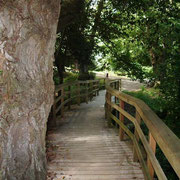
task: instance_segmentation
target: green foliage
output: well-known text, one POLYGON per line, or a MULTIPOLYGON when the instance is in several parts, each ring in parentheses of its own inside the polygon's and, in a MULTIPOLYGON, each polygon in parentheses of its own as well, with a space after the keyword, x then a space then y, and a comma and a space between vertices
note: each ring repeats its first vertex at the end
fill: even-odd
MULTIPOLYGON (((84 0, 68 1, 64 0, 62 3, 58 32, 56 47, 56 64, 58 67, 59 61, 63 61, 63 66, 70 66, 75 63, 77 64, 80 72, 80 79, 85 74, 88 76, 88 70, 94 68, 94 62, 93 64, 94 57, 94 53, 97 39, 95 38, 96 36, 97 28, 103 6, 104 0, 94 1, 89 0, 85 1, 84 0)), ((87 77, 88 79, 92 77, 87 77)))
POLYGON ((99 84, 100 90, 104 90, 105 88, 105 80, 101 78, 97 77, 94 79, 99 80, 99 84))
POLYGON ((96 73, 91 72, 87 73, 79 74, 78 79, 81 80, 94 80, 96 75, 94 74, 96 73))
POLYGON ((159 97, 159 93, 158 90, 152 89, 147 90, 144 86, 142 86, 140 91, 132 92, 126 91, 122 91, 125 93, 140 99, 144 101, 150 108, 162 118, 163 117, 166 110, 166 106, 165 99, 163 99, 160 95, 159 97))
POLYGON ((78 73, 75 73, 67 72, 65 73, 64 74, 64 83, 77 81, 78 79, 78 73))
POLYGON ((53 76, 54 83, 55 85, 59 85, 60 83, 60 78, 56 67, 54 67, 53 76))

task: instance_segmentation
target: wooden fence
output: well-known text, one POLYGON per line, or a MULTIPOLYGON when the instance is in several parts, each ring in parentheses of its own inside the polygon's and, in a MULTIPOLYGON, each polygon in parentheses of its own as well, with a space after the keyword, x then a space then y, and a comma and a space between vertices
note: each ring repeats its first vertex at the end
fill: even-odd
POLYGON ((99 80, 89 80, 85 81, 77 81, 70 83, 65 83, 55 87, 55 97, 52 112, 53 110, 53 122, 55 126, 56 124, 56 120, 57 116, 63 116, 66 106, 69 110, 72 104, 76 104, 80 105, 81 102, 84 102, 89 103, 87 102, 93 98, 91 97, 98 95, 99 93, 99 80))
POLYGON ((125 134, 130 137, 133 142, 134 152, 134 160, 140 162, 146 179, 153 179, 155 174, 157 175, 158 179, 162 180, 166 180, 167 178, 162 169, 156 157, 156 145, 158 145, 165 156, 169 162, 179 178, 180 178, 180 140, 164 123, 146 104, 142 101, 119 91, 119 87, 117 85, 118 81, 106 81, 106 116, 109 126, 114 120, 119 126, 119 132, 120 140, 123 140, 125 138, 125 134), (128 105, 134 108, 134 115, 124 108, 128 105), (148 137, 143 131, 142 124, 144 124, 148 130, 148 137), (128 121, 133 124, 134 130, 129 127, 128 121))

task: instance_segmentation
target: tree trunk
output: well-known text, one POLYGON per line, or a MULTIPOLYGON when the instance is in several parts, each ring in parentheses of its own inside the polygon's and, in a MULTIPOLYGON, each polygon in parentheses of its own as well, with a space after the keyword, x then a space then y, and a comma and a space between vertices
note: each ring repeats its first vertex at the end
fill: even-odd
POLYGON ((62 84, 64 79, 65 66, 64 65, 64 58, 60 58, 60 54, 59 56, 60 52, 57 53, 59 54, 55 56, 55 64, 57 68, 60 81, 59 83, 62 84))
POLYGON ((90 76, 88 70, 88 65, 87 64, 79 63, 79 75, 78 79, 81 80, 89 80, 90 76))
POLYGON ((47 120, 53 100, 53 93, 54 89, 53 78, 53 63, 54 47, 56 36, 57 23, 59 14, 60 0, 29 0, 0 0, 0 179, 7 180, 46 180, 46 165, 45 142, 46 126, 47 120))

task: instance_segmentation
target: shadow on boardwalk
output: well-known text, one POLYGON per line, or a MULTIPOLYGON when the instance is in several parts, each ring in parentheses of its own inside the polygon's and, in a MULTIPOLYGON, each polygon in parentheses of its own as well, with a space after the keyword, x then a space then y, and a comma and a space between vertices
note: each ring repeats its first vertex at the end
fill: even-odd
POLYGON ((132 147, 131 143, 128 140, 119 142, 119 138, 118 133, 114 128, 108 128, 104 115, 105 91, 101 91, 99 96, 95 98, 88 104, 83 103, 80 107, 77 107, 67 112, 66 113, 64 118, 60 120, 59 126, 54 130, 48 132, 47 140, 48 172, 48 179, 61 180, 61 179, 86 180, 101 180, 140 179, 144 179, 144 177, 141 169, 139 163, 133 162, 132 147))

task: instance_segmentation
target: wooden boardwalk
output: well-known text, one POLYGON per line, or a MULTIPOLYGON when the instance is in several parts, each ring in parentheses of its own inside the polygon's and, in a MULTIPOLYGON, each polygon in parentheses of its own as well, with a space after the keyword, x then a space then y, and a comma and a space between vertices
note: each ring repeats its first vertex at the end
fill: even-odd
POLYGON ((61 179, 78 180, 121 180, 125 179, 129 180, 134 179, 144 179, 143 173, 139 163, 133 162, 133 155, 131 142, 127 140, 123 141, 119 141, 118 132, 113 128, 108 128, 104 117, 104 113, 105 91, 101 91, 99 96, 95 98, 88 104, 83 103, 80 107, 72 108, 72 110, 66 112, 64 118, 60 120, 61 122, 58 127, 54 130, 48 132, 47 139, 48 172, 48 179, 61 180, 61 179))

